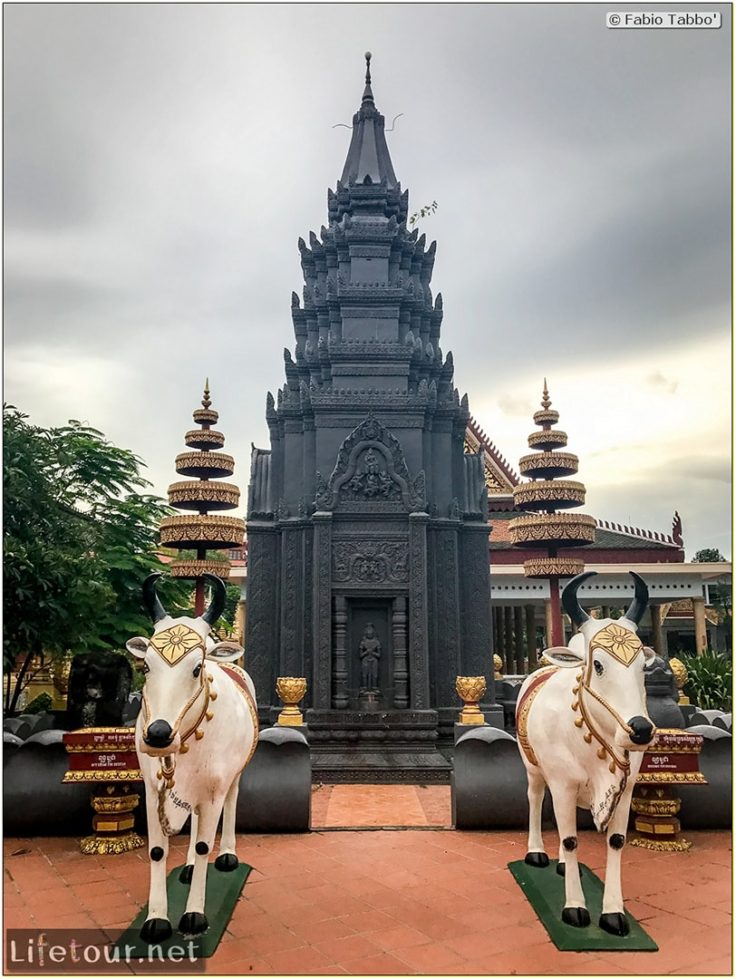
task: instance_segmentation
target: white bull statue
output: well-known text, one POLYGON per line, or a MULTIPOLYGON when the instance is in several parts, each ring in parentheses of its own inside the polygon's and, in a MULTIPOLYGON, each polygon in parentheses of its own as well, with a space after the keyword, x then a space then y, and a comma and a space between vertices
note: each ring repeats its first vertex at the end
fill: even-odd
POLYGON ((141 711, 136 722, 136 748, 145 787, 150 856, 150 884, 147 919, 141 928, 141 938, 149 942, 160 942, 172 934, 167 905, 166 870, 169 837, 179 832, 191 814, 191 834, 187 861, 179 878, 190 886, 186 908, 177 926, 182 934, 195 935, 208 928, 204 907, 208 857, 213 848, 218 821, 223 816, 219 854, 214 864, 217 872, 235 871, 239 863, 235 850, 235 816, 240 774, 254 753, 258 736, 258 721, 254 686, 248 674, 232 662, 243 654, 243 648, 231 642, 215 642, 209 634, 225 605, 225 585, 216 575, 204 575, 213 588, 211 603, 201 617, 169 617, 156 594, 156 574, 150 575, 143 584, 144 600, 155 624, 152 638, 136 637, 126 643, 128 651, 143 661, 145 676, 141 711))
POLYGON ((597 830, 607 834, 607 860, 600 928, 623 937, 628 931, 621 888, 621 857, 628 821, 632 793, 645 751, 656 731, 647 713, 643 670, 655 654, 644 646, 635 632, 648 603, 648 588, 634 571, 635 596, 623 619, 592 619, 580 606, 577 597, 578 586, 596 572, 586 572, 572 579, 562 591, 562 606, 580 631, 571 638, 569 646, 546 649, 544 655, 551 664, 529 675, 520 690, 516 711, 518 743, 528 777, 529 833, 525 863, 538 867, 549 866, 541 835, 541 815, 545 786, 549 785, 560 842, 558 872, 565 876, 565 903, 561 920, 579 928, 591 923, 581 884, 577 855, 576 806, 590 808, 597 830))

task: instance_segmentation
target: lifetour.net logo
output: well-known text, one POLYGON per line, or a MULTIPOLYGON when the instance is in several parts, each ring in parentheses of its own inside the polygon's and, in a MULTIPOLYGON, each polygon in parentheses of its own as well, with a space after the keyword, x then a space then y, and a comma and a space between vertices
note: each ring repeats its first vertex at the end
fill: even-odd
POLYGON ((70 975, 89 974, 101 975, 131 974, 131 966, 158 964, 158 971, 182 973, 204 973, 204 959, 200 957, 200 947, 196 938, 181 938, 179 942, 170 940, 162 945, 144 946, 125 942, 125 938, 112 935, 100 930, 42 929, 7 929, 5 938, 3 974, 15 975, 28 974, 70 975))

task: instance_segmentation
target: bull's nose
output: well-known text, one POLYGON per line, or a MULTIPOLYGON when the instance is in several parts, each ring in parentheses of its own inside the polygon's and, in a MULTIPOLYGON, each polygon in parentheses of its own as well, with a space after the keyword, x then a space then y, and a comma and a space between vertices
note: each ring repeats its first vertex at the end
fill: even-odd
POLYGON ((653 724, 648 719, 641 716, 636 716, 627 721, 632 730, 631 739, 635 744, 642 745, 648 744, 652 739, 654 728, 653 724))
POLYGON ((168 746, 172 740, 173 732, 169 723, 164 720, 159 719, 154 721, 149 725, 144 739, 147 744, 155 748, 163 748, 168 746))

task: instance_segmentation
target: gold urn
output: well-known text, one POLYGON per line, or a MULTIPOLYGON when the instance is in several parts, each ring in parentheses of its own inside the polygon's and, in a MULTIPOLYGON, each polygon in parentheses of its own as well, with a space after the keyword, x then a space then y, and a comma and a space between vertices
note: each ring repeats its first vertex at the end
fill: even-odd
POLYGON ((471 677, 457 676, 456 681, 456 692, 465 704, 459 716, 459 723, 467 725, 472 724, 485 724, 485 718, 478 705, 486 690, 486 681, 485 676, 471 677))
POLYGON ((682 661, 676 658, 670 658, 669 663, 671 669, 674 675, 679 694, 678 705, 690 705, 690 699, 684 694, 683 689, 688 680, 688 673, 687 669, 682 661))
POLYGON ((285 705, 277 719, 277 724, 289 726, 298 726, 304 723, 302 712, 298 709, 298 705, 305 695, 307 688, 306 678, 286 677, 279 677, 276 681, 276 692, 285 705))
POLYGON ((503 680, 503 676, 502 672, 503 666, 503 659, 497 654, 493 654, 494 676, 494 680, 503 680))

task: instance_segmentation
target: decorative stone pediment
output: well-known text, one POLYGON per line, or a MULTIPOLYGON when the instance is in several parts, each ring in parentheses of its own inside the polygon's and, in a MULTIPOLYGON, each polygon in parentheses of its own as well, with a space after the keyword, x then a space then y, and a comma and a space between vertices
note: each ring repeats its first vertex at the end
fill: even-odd
POLYGON ((338 454, 336 464, 327 484, 318 472, 317 479, 316 505, 318 509, 330 511, 339 508, 358 510, 405 510, 411 512, 423 511, 426 507, 425 476, 423 469, 412 481, 400 443, 372 414, 343 441, 338 454))

